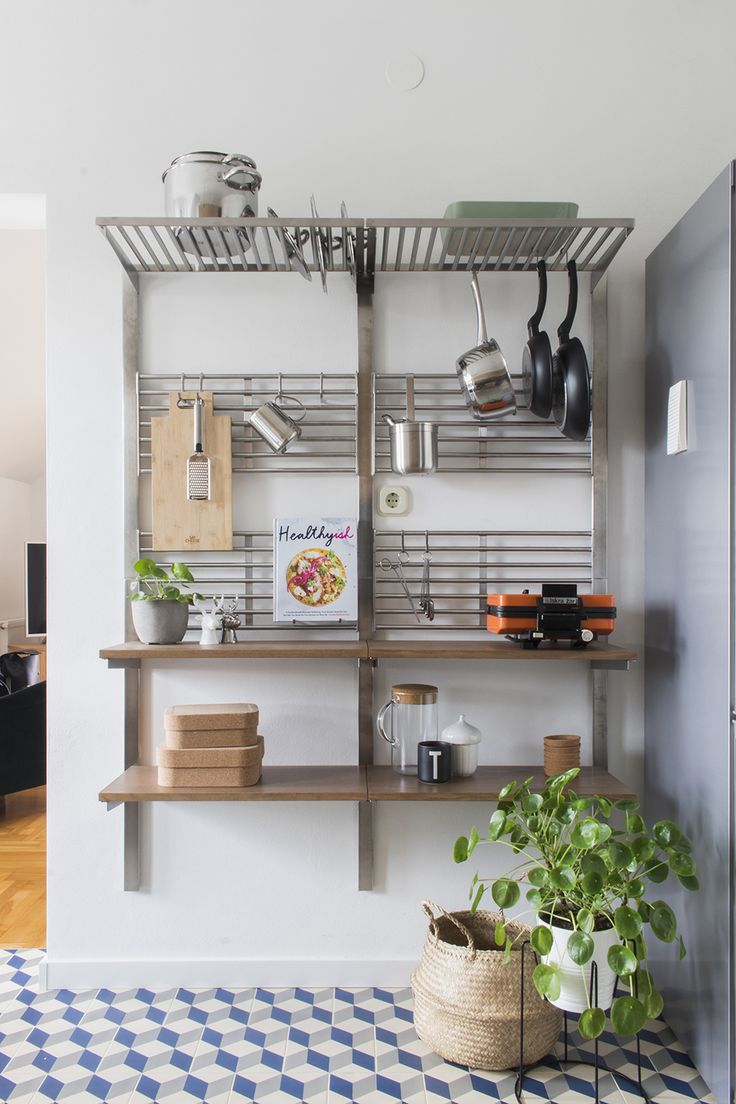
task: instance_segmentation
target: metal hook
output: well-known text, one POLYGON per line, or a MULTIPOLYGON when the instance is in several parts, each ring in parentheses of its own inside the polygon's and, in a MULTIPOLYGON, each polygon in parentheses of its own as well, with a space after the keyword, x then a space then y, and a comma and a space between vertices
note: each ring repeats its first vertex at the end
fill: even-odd
POLYGON ((425 529, 425 554, 429 554, 430 550, 429 547, 428 530, 425 529))
POLYGON ((199 391, 200 393, 203 389, 204 381, 204 374, 202 373, 200 374, 199 383, 199 391))
POLYGON ((320 382, 319 399, 320 405, 325 405, 324 388, 324 373, 320 371, 320 382))
POLYGON ((405 533, 403 529, 401 531, 401 550, 400 548, 401 553, 406 554, 405 539, 405 533))
POLYGON ((177 407, 181 409, 194 407, 193 400, 183 398, 182 393, 186 390, 185 385, 186 377, 184 373, 181 373, 180 388, 177 399, 177 407))

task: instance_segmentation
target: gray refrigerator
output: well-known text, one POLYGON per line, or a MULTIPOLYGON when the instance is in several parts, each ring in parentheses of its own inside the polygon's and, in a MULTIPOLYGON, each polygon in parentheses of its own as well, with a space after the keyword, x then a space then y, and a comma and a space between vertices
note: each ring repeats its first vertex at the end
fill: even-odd
POLYGON ((665 1017, 684 1044, 720 1104, 734 1100, 733 751, 736 738, 734 684, 734 382, 735 162, 728 166, 650 255, 646 265, 646 684, 644 813, 651 819, 676 819, 693 840, 701 887, 699 894, 685 892, 672 874, 656 891, 677 910, 688 952, 680 963, 674 949, 650 939, 652 969, 665 995, 665 1017), (671 387, 686 381, 686 419, 670 407, 671 387), (687 438, 670 444, 685 450, 668 454, 668 410, 687 438))

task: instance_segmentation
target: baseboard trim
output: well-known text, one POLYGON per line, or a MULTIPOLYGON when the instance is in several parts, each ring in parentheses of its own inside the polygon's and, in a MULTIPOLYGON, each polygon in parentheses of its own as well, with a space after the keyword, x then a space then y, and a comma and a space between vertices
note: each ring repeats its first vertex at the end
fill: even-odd
POLYGON ((39 992, 45 992, 49 990, 48 981, 48 968, 47 956, 44 956, 40 961, 38 965, 38 984, 39 992))
POLYGON ((75 990, 102 987, 121 989, 144 987, 153 990, 172 987, 203 988, 221 987, 229 989, 240 988, 337 987, 355 988, 378 987, 406 987, 416 960, 296 960, 292 959, 262 960, 146 960, 86 961, 46 958, 42 965, 38 987, 44 991, 65 988, 75 990))

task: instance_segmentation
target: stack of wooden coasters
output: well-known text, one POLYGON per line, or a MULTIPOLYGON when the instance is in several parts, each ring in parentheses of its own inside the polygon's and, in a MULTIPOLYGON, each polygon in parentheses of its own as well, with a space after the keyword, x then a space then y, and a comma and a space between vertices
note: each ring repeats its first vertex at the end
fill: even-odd
POLYGON ((258 734, 258 707, 250 703, 226 704, 185 705, 169 707, 164 715, 165 743, 157 748, 158 782, 161 787, 244 787, 254 785, 260 780, 264 747, 263 737, 258 734))

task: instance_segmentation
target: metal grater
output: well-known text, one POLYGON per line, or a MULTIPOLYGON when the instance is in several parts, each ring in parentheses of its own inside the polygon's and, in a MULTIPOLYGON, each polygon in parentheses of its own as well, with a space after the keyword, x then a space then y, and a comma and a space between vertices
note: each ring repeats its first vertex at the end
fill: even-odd
POLYGON ((204 402, 199 394, 194 401, 194 451, 187 461, 187 496, 189 500, 205 501, 210 499, 211 491, 211 467, 210 460, 203 451, 203 412, 204 402))

